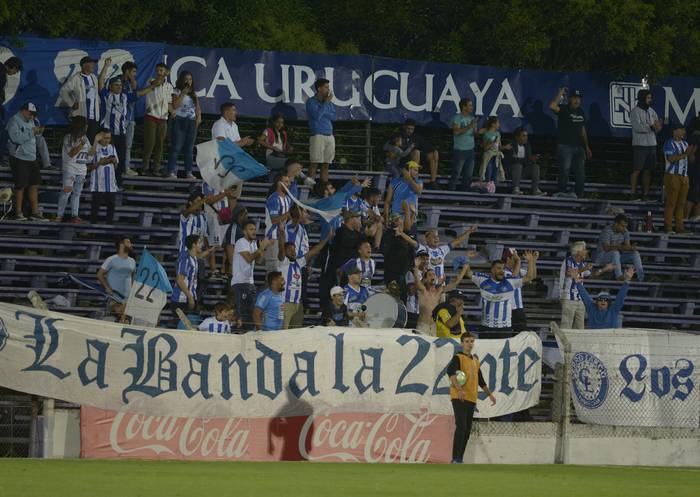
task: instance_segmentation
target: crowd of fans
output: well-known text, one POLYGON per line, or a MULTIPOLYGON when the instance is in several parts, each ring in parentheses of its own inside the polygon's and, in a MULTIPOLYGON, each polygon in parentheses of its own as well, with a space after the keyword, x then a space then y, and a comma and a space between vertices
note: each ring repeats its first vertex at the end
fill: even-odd
MULTIPOLYGON (((447 243, 441 243, 438 230, 428 229, 421 241, 418 235, 419 201, 425 189, 437 189, 439 150, 416 130, 416 122, 406 118, 399 134, 390 137, 384 145, 386 171, 391 177, 381 209, 382 193, 367 180, 353 179, 341 188, 349 197, 340 216, 326 222, 295 202, 301 185, 313 188, 313 195, 324 199, 337 192, 329 177, 335 156, 334 124, 336 112, 328 79, 317 79, 315 95, 307 100, 310 162, 306 176, 294 154, 281 113, 271 117, 269 126, 256 137, 240 136, 234 103, 224 103, 211 130, 211 140, 230 140, 244 148, 256 144, 263 147, 272 185, 266 201, 264 227, 260 227, 238 200, 240 189, 217 191, 204 181, 192 191, 181 211, 172 305, 194 318, 205 309, 201 299, 209 280, 229 281, 227 298, 213 307, 213 315, 196 324, 200 330, 221 333, 294 328, 304 326, 307 283, 312 274, 319 273, 320 325, 367 327, 366 302, 376 292, 387 292, 407 307, 409 325, 430 336, 459 336, 466 330, 463 315, 464 296, 457 288, 466 277, 481 293, 482 309, 481 331, 489 337, 506 337, 528 328, 522 287, 537 278, 538 253, 507 248, 491 265, 488 273, 473 272, 469 261, 476 253, 463 247, 477 227, 473 225, 447 243), (311 247, 306 226, 319 223, 322 241, 311 247), (444 264, 449 252, 462 250, 454 260, 455 277, 449 279, 444 264), (264 264, 266 271, 264 290, 258 291, 254 269, 264 264), (375 253, 384 254, 383 282, 376 277, 375 253), (425 184, 418 175, 425 165, 431 178, 425 184)), ((122 189, 124 176, 145 175, 176 179, 180 154, 184 159, 184 178, 197 182, 193 169, 195 140, 203 117, 191 72, 181 71, 174 86, 169 83, 169 68, 160 62, 145 88, 136 84, 137 65, 132 62, 123 63, 122 74, 105 81, 109 58, 96 76, 94 59, 85 56, 80 62, 81 71, 67 80, 60 91, 60 101, 70 109, 71 123, 62 143, 62 186, 54 222, 65 222, 70 201, 70 223, 84 223, 79 216, 81 194, 87 180, 92 195, 90 223, 98 223, 103 205, 108 225, 114 222, 116 193, 122 189), (134 138, 136 101, 145 97, 143 166, 139 172, 132 166, 131 151, 134 138), (163 147, 169 133, 167 167, 162 171, 163 147)), ((498 118, 477 119, 471 99, 463 99, 451 123, 453 135, 453 164, 448 189, 492 193, 507 176, 512 180, 512 195, 525 195, 520 182, 524 175, 531 177, 530 195, 546 196, 540 188, 540 156, 533 151, 526 128, 518 128, 508 143, 500 134, 498 118), (477 171, 477 145, 480 141, 482 151, 477 171)), ((584 280, 611 272, 617 280, 645 279, 641 258, 627 231, 629 219, 620 214, 600 235, 595 264, 590 263, 585 242, 575 242, 561 268, 562 328, 583 328, 586 313, 591 327, 616 326, 628 287, 624 284, 613 303, 607 291, 590 298, 584 280)), ((40 168, 37 158, 48 161, 48 149, 34 104, 26 101, 19 112, 6 121, 3 145, 7 144, 15 189, 15 220, 25 221, 25 192, 33 221, 48 221, 38 206, 40 168)), ((700 219, 700 198, 695 150, 700 137, 700 126, 695 127, 688 143, 683 125, 674 125, 671 138, 664 144, 664 231, 685 234, 684 221, 689 215, 700 219)), ((581 92, 562 88, 549 104, 559 121, 556 152, 559 168, 558 197, 582 198, 585 190, 585 164, 592 156, 586 131, 581 92), (568 190, 570 174, 574 177, 574 190, 568 190)), ((634 200, 645 201, 650 197, 658 134, 664 125, 651 106, 651 93, 643 89, 630 115, 633 132, 633 167, 631 190, 634 200), (638 196, 637 182, 641 174, 642 190, 638 196)), ((106 293, 128 296, 135 267, 132 240, 124 236, 117 241, 117 252, 104 262, 97 276, 106 293)), ((22 62, 14 57, 0 65, 0 89, 4 89, 6 77, 22 69, 22 62)), ((123 305, 112 301, 110 310, 120 316, 123 305)))

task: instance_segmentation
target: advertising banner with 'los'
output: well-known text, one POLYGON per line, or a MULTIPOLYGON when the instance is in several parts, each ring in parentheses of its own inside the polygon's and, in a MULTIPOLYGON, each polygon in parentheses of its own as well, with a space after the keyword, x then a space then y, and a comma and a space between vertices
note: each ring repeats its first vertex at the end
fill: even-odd
POLYGON ((644 426, 700 428, 700 395, 697 388, 700 383, 700 337, 694 334, 677 332, 633 329, 588 330, 563 330, 571 344, 571 393, 578 418, 586 423, 623 426, 644 426))

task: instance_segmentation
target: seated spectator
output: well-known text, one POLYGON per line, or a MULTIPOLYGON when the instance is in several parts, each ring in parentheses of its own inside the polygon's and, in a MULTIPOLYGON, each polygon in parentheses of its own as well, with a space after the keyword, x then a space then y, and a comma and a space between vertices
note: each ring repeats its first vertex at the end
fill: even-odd
POLYGON ((87 173, 87 165, 94 150, 86 136, 87 128, 87 121, 81 116, 76 116, 71 121, 68 134, 64 135, 62 150, 62 183, 63 187, 58 201, 56 222, 62 222, 68 201, 72 196, 71 207, 71 223, 83 223, 79 216, 80 199, 87 173))
POLYGON ((359 268, 354 267, 347 270, 348 282, 344 288, 345 297, 344 302, 348 310, 348 315, 351 320, 351 327, 366 327, 365 318, 365 308, 364 303, 369 298, 370 292, 369 288, 361 285, 362 276, 359 268))
POLYGON ((289 142, 283 114, 277 112, 272 118, 270 122, 270 126, 261 133, 257 141, 259 145, 265 149, 266 160, 266 164, 270 172, 271 179, 278 173, 283 172, 290 154, 293 153, 293 148, 289 142))
POLYGON ((367 241, 362 241, 357 248, 357 253, 358 257, 349 259, 342 265, 341 270, 347 274, 351 268, 356 268, 360 270, 361 278, 360 285, 370 288, 372 285, 372 280, 374 276, 376 268, 376 263, 372 258, 372 245, 367 241))
POLYGON ((44 127, 37 127, 34 122, 37 112, 36 106, 29 102, 22 105, 20 110, 9 121, 6 127, 7 132, 11 171, 15 189, 15 206, 16 220, 23 221, 27 219, 24 215, 24 194, 26 189, 31 209, 31 221, 48 221, 39 210, 38 195, 38 187, 41 182, 41 176, 40 169, 36 161, 37 150, 36 137, 44 132, 44 127))
POLYGON ((474 133, 477 128, 478 123, 477 119, 473 116, 473 103, 471 99, 467 98, 462 98, 459 103, 460 112, 452 117, 453 147, 453 164, 449 187, 452 191, 456 190, 459 178, 461 175, 461 190, 465 192, 469 190, 474 170, 475 160, 475 146, 474 133))
POLYGON ((406 214, 405 209, 408 208, 416 216, 418 211, 418 197, 422 194, 423 188, 423 182, 418 178, 421 167, 419 164, 413 161, 407 162, 400 178, 392 180, 389 185, 387 190, 387 194, 384 205, 384 218, 388 224, 390 214, 397 214, 405 218, 406 214))
POLYGON ((344 302, 345 295, 343 288, 339 286, 336 286, 331 289, 330 293, 331 301, 324 307, 321 318, 321 324, 324 326, 336 326, 345 327, 349 326, 349 318, 348 309, 344 302))
POLYGON ((444 338, 459 338, 466 331, 463 316, 464 295, 458 290, 452 290, 447 295, 446 302, 438 305, 433 310, 432 315, 436 328, 436 336, 444 338))
POLYGON ((503 152, 512 150, 512 144, 502 145, 501 140, 501 135, 499 129, 499 121, 498 117, 492 116, 487 120, 485 128, 481 128, 478 133, 483 136, 483 152, 479 174, 480 181, 489 193, 494 193, 496 189, 495 183, 505 181, 505 175, 502 164, 503 152))
POLYGON ((243 224, 243 236, 235 243, 234 252, 231 284, 228 297, 229 304, 233 303, 237 314, 243 321, 243 329, 250 330, 253 323, 253 308, 255 304, 257 292, 254 283, 254 272, 255 264, 263 263, 265 250, 272 241, 265 237, 259 244, 256 240, 256 226, 253 221, 249 220, 243 224))
POLYGON ((185 242, 186 251, 180 252, 178 260, 176 281, 171 298, 174 307, 180 309, 187 314, 188 311, 194 311, 198 300, 197 294, 198 276, 198 260, 202 255, 203 246, 201 236, 192 234, 186 237, 185 242))
POLYGON ((463 266, 457 278, 449 284, 445 285, 438 279, 434 269, 428 268, 424 271, 422 279, 418 268, 420 261, 416 260, 414 267, 414 277, 418 293, 419 315, 416 329, 429 336, 436 336, 436 327, 433 315, 433 311, 439 304, 444 294, 456 290, 469 269, 468 265, 463 266))
POLYGON ((5 127, 6 121, 5 109, 4 106, 6 102, 6 94, 8 83, 8 75, 20 79, 18 74, 23 68, 23 63, 20 58, 12 56, 0 64, 0 164, 5 164, 5 160, 7 153, 7 135, 5 127))
POLYGON ((596 261, 599 265, 611 263, 615 265, 614 273, 616 278, 621 281, 624 278, 622 270, 622 264, 633 264, 637 274, 638 281, 644 281, 644 273, 641 258, 636 246, 630 243, 630 235, 627 229, 628 223, 627 215, 619 214, 614 219, 613 223, 605 228, 601 233, 599 237, 597 259, 596 261))
POLYGON ((228 139, 235 143, 241 147, 246 147, 255 142, 249 135, 241 138, 236 120, 237 116, 237 110, 234 103, 230 102, 225 102, 220 107, 220 111, 221 117, 213 124, 211 132, 212 138, 220 141, 228 139))
POLYGON ((285 280, 280 271, 272 271, 267 273, 267 288, 257 296, 253 313, 253 318, 256 331, 276 331, 284 329, 284 300, 285 280))
POLYGON ((214 308, 214 315, 203 320, 197 327, 199 331, 222 334, 231 334, 233 326, 235 323, 235 314, 233 308, 225 303, 217 303, 214 308))
POLYGON ((520 182, 524 172, 530 176, 532 181, 531 186, 531 194, 535 196, 544 196, 548 195, 539 188, 540 176, 540 168, 538 163, 539 155, 533 154, 531 146, 528 140, 528 131, 521 127, 516 129, 514 134, 515 142, 511 148, 504 151, 504 163, 510 174, 513 187, 512 194, 521 196, 523 192, 520 188, 520 182))
POLYGON ((684 125, 678 124, 673 126, 672 137, 667 140, 664 146, 664 154, 666 162, 664 181, 665 202, 664 213, 664 229, 667 234, 685 234, 684 224, 685 210, 689 188, 688 171, 688 158, 696 152, 694 145, 689 145, 684 139, 685 133, 684 125), (675 218, 675 233, 673 229, 673 222, 675 218))
POLYGON ((179 154, 183 153, 186 178, 192 180, 196 179, 192 173, 194 148, 198 127, 201 123, 201 112, 200 103, 196 93, 192 73, 188 71, 181 71, 178 76, 172 98, 172 108, 171 117, 175 117, 172 123, 172 129, 166 177, 177 178, 177 159, 179 154))
POLYGON ((414 161, 417 164, 428 164, 430 171, 430 181, 424 186, 429 189, 439 189, 437 182, 437 177, 439 158, 439 153, 435 146, 428 141, 421 135, 415 131, 416 127, 416 121, 410 118, 405 120, 402 128, 401 135, 402 141, 400 147, 403 151, 411 149, 407 159, 405 156, 400 162, 414 161))
POLYGON ((133 244, 131 237, 127 236, 121 236, 116 239, 116 253, 105 259, 97 273, 97 279, 107 294, 114 296, 118 301, 107 299, 107 305, 108 311, 117 315, 121 316, 124 311, 126 301, 130 295, 133 279, 136 269, 136 262, 132 256, 133 244))
POLYGON ((625 299, 629 289, 629 282, 634 275, 635 269, 630 266, 625 271, 623 276, 625 280, 611 306, 612 297, 609 292, 605 291, 600 292, 596 297, 594 302, 581 282, 582 280, 578 274, 574 274, 574 277, 578 291, 586 308, 588 322, 587 329, 612 329, 621 327, 621 320, 619 314, 624 304, 625 299))
POLYGON ((116 168, 119 162, 115 147, 111 143, 111 135, 109 130, 103 129, 95 136, 95 141, 89 154, 94 158, 88 168, 91 172, 91 189, 92 193, 90 223, 97 224, 100 208, 104 205, 106 209, 106 224, 113 224, 116 194, 119 189, 116 180, 116 168))
POLYGON ((402 164, 406 161, 403 160, 410 155, 414 147, 414 144, 410 144, 406 149, 402 149, 402 138, 401 134, 396 134, 389 138, 389 140, 384 144, 383 149, 385 156, 385 170, 391 175, 391 179, 396 179, 401 177, 402 164))

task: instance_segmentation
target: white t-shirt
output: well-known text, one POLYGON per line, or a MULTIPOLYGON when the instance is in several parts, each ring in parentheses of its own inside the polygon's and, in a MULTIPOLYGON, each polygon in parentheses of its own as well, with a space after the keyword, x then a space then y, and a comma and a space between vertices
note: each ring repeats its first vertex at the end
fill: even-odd
POLYGON ((229 139, 235 143, 241 140, 241 137, 238 128, 237 124, 234 122, 230 123, 224 118, 222 117, 214 123, 212 127, 212 139, 217 139, 217 137, 224 137, 229 139))
POLYGON ((249 241, 244 237, 236 241, 234 248, 234 255, 233 260, 231 285, 245 283, 254 284, 254 272, 255 262, 248 263, 241 254, 241 252, 248 252, 252 254, 257 251, 258 248, 257 241, 249 241))
POLYGON ((161 120, 167 120, 169 111, 168 105, 172 102, 172 95, 174 92, 174 87, 167 81, 161 85, 157 86, 150 92, 146 96, 146 115, 154 117, 161 120))
POLYGON ((89 153, 91 146, 90 142, 85 136, 85 142, 80 151, 74 156, 72 157, 68 154, 73 147, 78 145, 79 141, 72 142, 71 137, 68 133, 64 138, 62 150, 62 159, 63 169, 68 172, 73 174, 85 176, 87 173, 87 164, 90 159, 89 153))

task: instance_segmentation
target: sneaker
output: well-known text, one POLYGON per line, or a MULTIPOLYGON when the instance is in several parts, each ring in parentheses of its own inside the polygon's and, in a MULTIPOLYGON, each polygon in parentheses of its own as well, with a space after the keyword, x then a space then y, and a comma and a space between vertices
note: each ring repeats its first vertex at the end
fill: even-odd
POLYGON ((568 198, 568 194, 564 192, 558 192, 553 195, 553 198, 568 198))
POLYGON ((54 218, 53 221, 59 223, 61 223, 65 220, 63 219, 65 218, 61 217, 58 216, 54 218))
POLYGON ((534 196, 542 197, 548 195, 547 193, 539 189, 537 189, 531 194, 534 196))
POLYGON ((524 194, 521 189, 516 187, 517 188, 513 188, 512 194, 515 195, 522 195, 524 194))
POLYGON ((676 235, 676 232, 672 230, 668 231, 665 231, 665 234, 670 235, 676 235))
POLYGON ((127 168, 124 174, 124 175, 129 176, 139 176, 139 173, 133 169, 129 168, 127 168))
POLYGON ((85 221, 78 217, 73 217, 70 222, 72 224, 84 224, 85 222, 85 221))
POLYGON ((15 216, 15 220, 18 221, 27 221, 27 219, 24 215, 20 213, 15 216))
POLYGON ((566 192, 566 198, 574 199, 578 199, 578 197, 576 193, 572 192, 568 192, 567 194, 566 192))
POLYGON ((691 222, 700 222, 700 215, 692 217, 688 220, 691 222))
POLYGON ((32 214, 30 217, 30 220, 35 221, 42 222, 46 222, 50 221, 41 214, 37 213, 36 214, 32 214))
POLYGON ((162 177, 168 179, 178 179, 177 174, 173 173, 170 174, 164 173, 162 177))
POLYGON ((644 202, 644 197, 641 195, 634 194, 630 196, 630 201, 636 203, 640 203, 644 202))
POLYGON ((189 180, 193 180, 196 181, 197 179, 194 175, 190 173, 191 174, 186 175, 185 179, 189 180))

